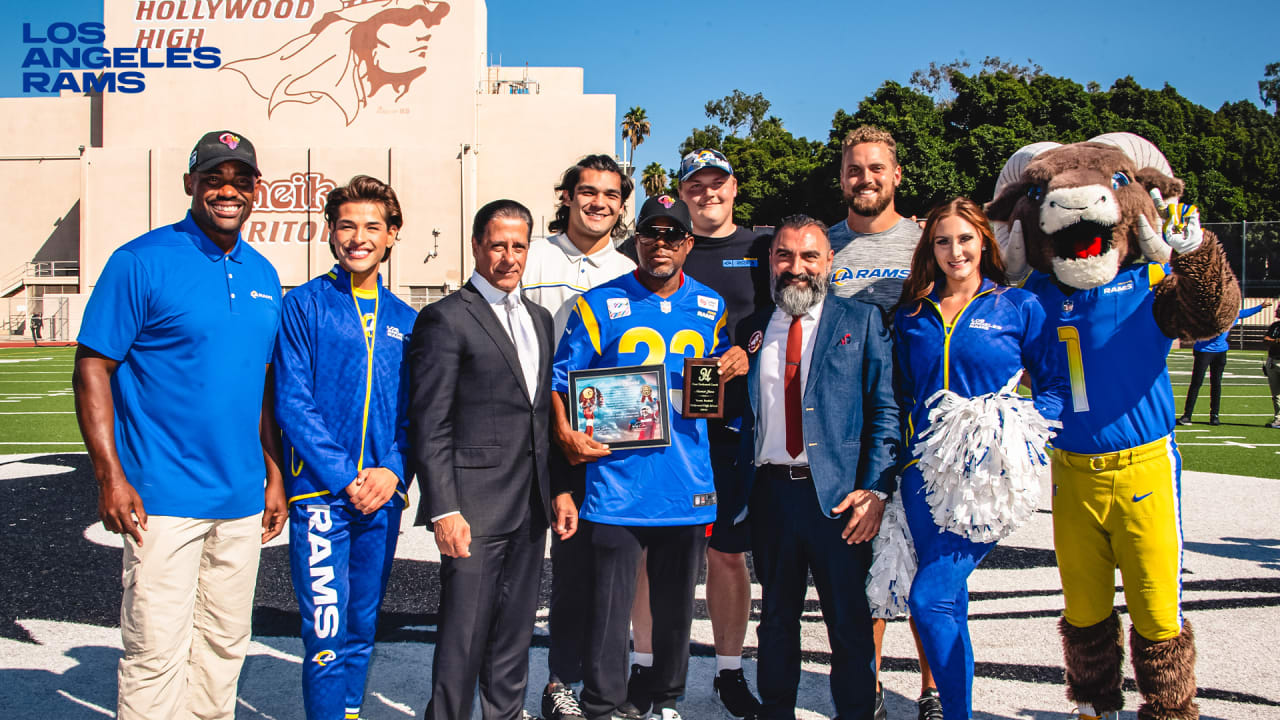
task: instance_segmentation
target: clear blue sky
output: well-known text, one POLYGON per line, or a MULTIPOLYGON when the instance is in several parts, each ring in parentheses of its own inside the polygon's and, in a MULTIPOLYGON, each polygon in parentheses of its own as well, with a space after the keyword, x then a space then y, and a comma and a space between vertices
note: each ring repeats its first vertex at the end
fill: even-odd
MULTIPOLYGON (((1280 61, 1280 3, 1273 0, 1223 0, 1142 5, 1126 2, 1085 0, 1063 3, 992 0, 985 2, 841 2, 837 0, 776 2, 748 0, 702 3, 670 1, 631 3, 523 0, 489 1, 489 49, 493 62, 512 65, 585 67, 586 92, 616 94, 618 122, 632 105, 645 108, 654 130, 634 158, 641 167, 655 160, 670 168, 678 164, 677 148, 691 128, 706 125, 703 105, 736 89, 764 94, 792 133, 824 140, 836 109, 855 110, 859 101, 888 78, 905 84, 913 70, 963 57, 977 63, 988 54, 1023 63, 1030 57, 1050 74, 1109 87, 1116 79, 1130 74, 1144 87, 1158 88, 1168 83, 1194 102, 1216 109, 1224 102, 1243 100, 1259 103, 1257 84, 1267 63, 1280 61)), ((0 44, 0 96, 20 95, 21 26, 24 21, 42 26, 57 20, 84 21, 101 17, 102 0, 3 0, 3 40, 0 44)))

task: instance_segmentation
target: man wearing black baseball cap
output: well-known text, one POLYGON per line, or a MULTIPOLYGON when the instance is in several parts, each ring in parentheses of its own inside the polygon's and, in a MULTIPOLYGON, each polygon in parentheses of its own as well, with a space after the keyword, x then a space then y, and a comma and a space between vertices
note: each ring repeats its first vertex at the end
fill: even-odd
MULTIPOLYGON (((637 224, 638 269, 594 288, 578 297, 556 354, 553 384, 560 397, 556 407, 557 438, 570 436, 567 417, 570 405, 568 376, 572 371, 660 364, 671 392, 650 394, 652 411, 669 433, 667 446, 609 451, 587 463, 579 532, 590 538, 594 578, 581 707, 588 720, 647 718, 651 706, 663 720, 678 720, 677 699, 684 694, 694 594, 709 525, 716 517, 716 498, 705 419, 684 416, 680 411, 685 357, 718 357, 721 377, 732 378, 744 373, 748 364, 745 350, 728 345, 725 304, 719 294, 682 271, 692 243, 690 214, 684 202, 664 194, 644 203, 637 224), (635 596, 637 570, 643 560, 652 584, 653 664, 642 696, 633 697, 627 686, 628 615, 635 596)), ((625 407, 626 399, 619 393, 606 408, 625 407)), ((597 415, 595 439, 602 442, 602 419, 597 415)))
MULTIPOLYGON (((684 271, 719 293, 727 304, 729 340, 736 343, 737 324, 770 304, 768 263, 770 236, 734 224, 734 205, 739 182, 726 155, 712 148, 700 148, 686 154, 679 165, 679 197, 688 208, 693 245, 684 264, 684 271)), ((723 420, 708 420, 712 466, 716 480, 719 511, 708 543, 706 597, 714 638, 716 669, 712 687, 729 713, 740 718, 755 715, 760 705, 749 689, 742 668, 742 652, 750 613, 751 589, 745 554, 750 546, 750 520, 726 515, 730 508, 743 506, 735 497, 737 479, 733 464, 739 448, 739 433, 726 428, 723 420)), ((642 577, 632 618, 636 655, 631 684, 642 696, 652 656, 648 627, 647 586, 642 577)), ((726 417, 735 417, 746 396, 745 378, 725 386, 726 417)))
POLYGON ((77 416, 99 487, 98 513, 107 530, 124 535, 121 631, 124 652, 118 668, 118 717, 122 720, 187 717, 233 718, 237 683, 248 644, 260 546, 280 533, 288 516, 280 467, 280 435, 264 397, 280 314, 281 285, 272 264, 239 238, 240 229, 252 210, 259 169, 252 144, 237 133, 223 130, 205 134, 193 149, 183 181, 192 206, 184 220, 151 231, 117 249, 105 265, 84 311, 73 375, 77 416))

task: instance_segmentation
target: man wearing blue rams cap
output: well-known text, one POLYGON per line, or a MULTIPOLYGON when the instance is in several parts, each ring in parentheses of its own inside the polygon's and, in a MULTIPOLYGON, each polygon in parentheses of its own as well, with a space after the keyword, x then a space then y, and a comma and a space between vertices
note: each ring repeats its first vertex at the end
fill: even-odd
POLYGON ((204 134, 191 153, 183 187, 193 201, 185 220, 147 233, 117 249, 107 262, 85 309, 73 377, 77 416, 99 487, 99 514, 107 530, 124 535, 121 629, 124 653, 118 667, 118 719, 131 720, 186 717, 233 718, 239 671, 250 641, 250 620, 261 545, 281 532, 287 511, 279 465, 279 435, 272 417, 269 364, 280 317, 281 286, 271 263, 240 239, 240 230, 252 210, 259 173, 253 144, 236 132, 216 131, 204 134))

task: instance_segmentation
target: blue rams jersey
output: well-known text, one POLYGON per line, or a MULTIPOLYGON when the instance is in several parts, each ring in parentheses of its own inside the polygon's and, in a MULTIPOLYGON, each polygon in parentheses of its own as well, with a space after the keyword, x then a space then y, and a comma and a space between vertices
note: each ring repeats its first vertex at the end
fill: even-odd
POLYGON ((593 522, 633 526, 666 526, 711 523, 716 515, 706 420, 685 418, 680 413, 684 357, 717 357, 729 348, 725 304, 720 295, 686 274, 680 287, 671 297, 663 299, 642 286, 631 272, 583 294, 577 299, 554 359, 553 389, 567 394, 569 371, 652 364, 665 364, 669 394, 664 412, 669 415, 671 446, 620 450, 586 465, 586 495, 579 515, 593 522))
POLYGON ((276 417, 283 432, 286 492, 290 503, 306 499, 319 503, 346 499, 345 489, 363 468, 384 467, 400 477, 399 497, 391 500, 403 508, 409 479, 406 473, 408 391, 406 349, 417 313, 380 284, 375 298, 362 298, 351 287, 349 274, 337 265, 331 271, 289 292, 284 298, 282 325, 277 341, 274 363, 276 417))
MULTIPOLYGON (((1045 313, 1035 295, 1023 290, 996 285, 985 279, 977 295, 960 310, 949 327, 944 323, 935 290, 928 298, 899 308, 894 315, 893 331, 897 368, 895 383, 902 418, 908 418, 904 433, 910 445, 929 425, 929 408, 925 403, 936 391, 946 389, 967 398, 998 391, 1025 367, 1031 377, 1036 409, 1050 421, 1058 418, 1070 394, 1065 365, 1044 323, 1045 313)), ((911 459, 911 452, 901 455, 904 463, 911 459)))
POLYGON ((1058 351, 1066 358, 1072 394, 1061 415, 1062 427, 1053 442, 1054 446, 1078 454, 1102 454, 1140 446, 1170 434, 1174 424, 1173 396, 1166 361, 1173 342, 1160 331, 1153 317, 1153 287, 1166 275, 1166 267, 1159 264, 1136 264, 1123 267, 1111 282, 1099 287, 1065 293, 1052 277, 1035 271, 1023 287, 1038 295, 1046 314, 1046 334, 1058 340, 1058 351))

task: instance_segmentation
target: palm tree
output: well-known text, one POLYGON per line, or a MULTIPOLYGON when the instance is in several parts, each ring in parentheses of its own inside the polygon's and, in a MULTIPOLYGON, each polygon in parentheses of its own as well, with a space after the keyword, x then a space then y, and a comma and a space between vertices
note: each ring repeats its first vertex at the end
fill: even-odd
POLYGON ((628 141, 629 154, 624 157, 624 163, 633 161, 635 148, 643 143, 651 131, 651 125, 646 116, 646 111, 638 106, 634 106, 624 115, 624 119, 620 125, 622 129, 621 137, 628 141))
POLYGON ((646 166, 642 174, 642 184, 648 197, 655 197, 660 195, 665 191, 667 184, 667 173, 660 163, 655 161, 646 166))

